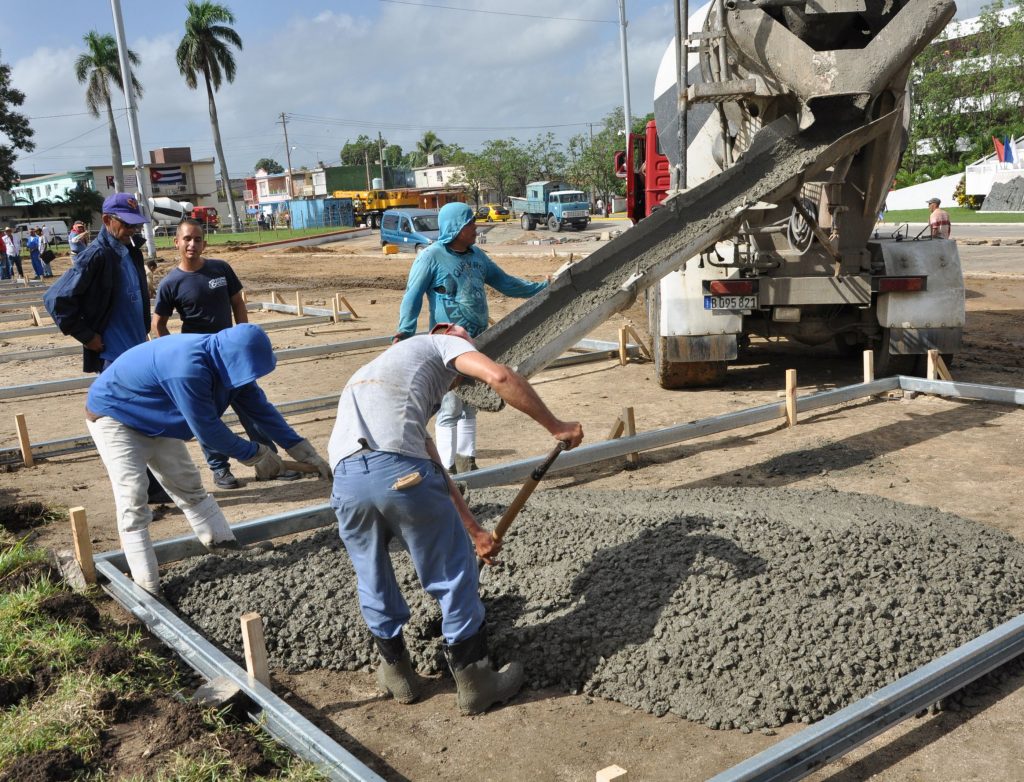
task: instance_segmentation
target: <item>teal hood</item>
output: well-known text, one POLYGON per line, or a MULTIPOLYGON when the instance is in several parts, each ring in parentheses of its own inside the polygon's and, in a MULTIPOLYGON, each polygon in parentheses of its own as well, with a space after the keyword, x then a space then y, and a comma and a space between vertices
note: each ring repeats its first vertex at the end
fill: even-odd
POLYGON ((452 202, 445 205, 440 209, 438 214, 439 234, 436 242, 446 245, 452 241, 464 227, 476 219, 473 210, 465 203, 452 202))
POLYGON ((243 323, 210 336, 209 351, 213 363, 223 383, 230 388, 240 388, 273 371, 276 365, 276 359, 269 337, 260 327, 253 324, 243 323))

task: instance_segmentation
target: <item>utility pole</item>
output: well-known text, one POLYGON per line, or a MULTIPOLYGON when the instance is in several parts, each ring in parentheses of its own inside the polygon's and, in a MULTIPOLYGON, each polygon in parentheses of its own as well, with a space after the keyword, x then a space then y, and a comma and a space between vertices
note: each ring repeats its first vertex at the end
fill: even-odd
POLYGON ((371 188, 371 181, 369 163, 368 153, 368 149, 364 148, 364 160, 365 166, 366 184, 366 188, 368 192, 371 188))
POLYGON ((589 139, 592 146, 594 138, 593 131, 593 123, 588 123, 589 131, 589 139))
POLYGON ((294 197, 292 177, 292 167, 290 157, 290 148, 287 133, 287 124, 286 115, 283 111, 280 115, 280 123, 283 125, 287 168, 287 175, 286 179, 289 199, 294 197))
POLYGON ((624 103, 624 117, 625 143, 628 148, 631 127, 631 111, 629 85, 628 56, 626 32, 627 24, 625 12, 625 0, 619 0, 620 34, 620 44, 622 63, 622 72, 624 103))
POLYGON ((687 186, 688 107, 688 61, 689 57, 688 8, 688 0, 674 0, 676 30, 675 35, 675 47, 677 74, 677 110, 679 118, 678 133, 678 163, 676 169, 676 189, 685 190, 687 186))
POLYGON ((386 185, 384 171, 384 160, 382 138, 380 131, 378 131, 378 145, 380 169, 380 174, 382 187, 386 188, 386 185))
MULTIPOLYGON (((139 130, 137 120, 137 109, 134 92, 132 88, 132 73, 127 54, 127 48, 119 0, 111 0, 112 11, 124 91, 127 101, 127 116, 132 143, 139 207, 143 215, 150 216, 151 212, 149 205, 149 181, 144 171, 139 130)), ((152 222, 146 222, 143 227, 147 249, 147 258, 156 259, 155 237, 152 222)))

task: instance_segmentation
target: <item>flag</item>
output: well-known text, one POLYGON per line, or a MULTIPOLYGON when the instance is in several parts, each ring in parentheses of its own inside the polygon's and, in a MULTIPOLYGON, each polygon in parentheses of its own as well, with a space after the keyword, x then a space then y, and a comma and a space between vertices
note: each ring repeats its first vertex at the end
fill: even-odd
POLYGON ((996 154, 999 162, 1004 162, 1004 158, 1005 152, 1003 144, 999 139, 994 136, 992 136, 996 154))
POLYGON ((113 175, 106 175, 106 184, 107 188, 111 189, 115 189, 115 181, 113 175))
POLYGON ((1006 137, 1004 140, 1004 156, 1003 158, 1004 162, 1011 163, 1015 161, 1014 144, 1012 137, 1006 137))
POLYGON ((166 167, 162 168, 150 168, 150 178, 152 183, 161 185, 184 184, 185 180, 181 167, 166 167))

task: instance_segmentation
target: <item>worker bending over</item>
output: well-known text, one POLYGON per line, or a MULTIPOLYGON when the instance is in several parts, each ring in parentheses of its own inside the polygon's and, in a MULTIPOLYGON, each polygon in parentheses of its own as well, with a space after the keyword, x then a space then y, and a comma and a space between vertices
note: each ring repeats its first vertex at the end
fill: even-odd
POLYGON ((183 512, 200 541, 210 549, 236 540, 216 500, 205 491, 199 474, 183 442, 195 436, 204 447, 227 455, 255 468, 258 478, 271 479, 283 469, 282 459, 268 447, 236 436, 220 419, 229 405, 243 410, 294 459, 317 467, 321 479, 330 479, 330 469, 314 448, 288 425, 254 381, 272 371, 277 363, 268 336, 257 325, 241 324, 214 334, 172 335, 131 348, 114 361, 93 384, 87 398, 86 423, 111 480, 115 499, 119 536, 132 577, 138 585, 154 594, 159 594, 158 566, 149 531, 152 515, 147 505, 147 465, 183 512))
MULTIPOLYGON (((488 327, 488 307, 485 286, 490 286, 509 297, 528 298, 547 287, 547 282, 532 282, 507 274, 476 245, 477 232, 474 211, 467 204, 454 202, 442 207, 438 214, 439 235, 437 240, 419 254, 412 265, 400 309, 400 318, 396 340, 404 339, 415 333, 424 294, 428 299, 431 329, 439 322, 453 323, 465 329, 471 337, 476 337, 488 327)), ((445 396, 435 423, 435 437, 442 465, 454 472, 464 472, 476 469, 476 407, 466 403, 454 392, 445 396)))
POLYGON ((487 383, 511 406, 530 416, 571 449, 583 440, 581 424, 557 419, 524 378, 476 350, 467 331, 456 325, 438 324, 430 335, 415 336, 395 344, 352 376, 340 396, 337 419, 329 443, 329 459, 335 475, 331 503, 338 517, 340 535, 356 571, 361 611, 383 660, 377 674, 380 685, 403 704, 416 700, 420 689, 401 631, 411 614, 399 589, 388 554, 389 540, 398 539, 409 552, 423 588, 440 603, 445 655, 456 681, 459 707, 464 714, 478 713, 515 695, 525 678, 520 663, 511 663, 496 672, 489 659, 484 624, 485 610, 478 594, 478 571, 474 553, 489 562, 501 547, 478 523, 446 471, 426 427, 447 391, 463 376, 487 383))

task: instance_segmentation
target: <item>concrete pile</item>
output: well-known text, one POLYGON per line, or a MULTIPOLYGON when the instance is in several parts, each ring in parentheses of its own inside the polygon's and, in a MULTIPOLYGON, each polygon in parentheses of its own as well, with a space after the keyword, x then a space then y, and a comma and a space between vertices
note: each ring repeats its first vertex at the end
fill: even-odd
MULTIPOLYGON (((1024 546, 1005 534, 945 513, 863 495, 788 490, 723 488, 698 490, 597 492, 546 490, 533 496, 506 539, 503 569, 485 569, 481 588, 494 647, 500 659, 518 658, 527 666, 529 686, 604 697, 659 716, 669 712, 714 728, 752 730, 820 719, 1024 611, 1024 546)), ((242 654, 238 615, 253 609, 264 615, 271 666, 297 671, 315 669, 362 670, 376 662, 358 611, 354 575, 333 528, 267 551, 196 559, 175 566, 164 580, 167 597, 205 633, 235 656, 242 654)), ((419 587, 404 551, 392 556, 413 617, 406 634, 416 666, 424 673, 443 672, 435 606, 419 587)), ((490 526, 514 495, 506 490, 473 493, 477 517, 490 526)))

